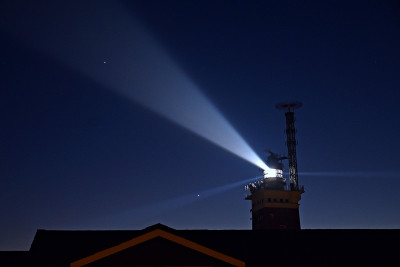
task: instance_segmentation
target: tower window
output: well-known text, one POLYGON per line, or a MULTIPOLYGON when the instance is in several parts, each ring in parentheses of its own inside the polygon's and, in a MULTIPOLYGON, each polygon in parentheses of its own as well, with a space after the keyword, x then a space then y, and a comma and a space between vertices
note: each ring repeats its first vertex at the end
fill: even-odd
POLYGON ((268 202, 271 202, 271 198, 268 198, 268 202))

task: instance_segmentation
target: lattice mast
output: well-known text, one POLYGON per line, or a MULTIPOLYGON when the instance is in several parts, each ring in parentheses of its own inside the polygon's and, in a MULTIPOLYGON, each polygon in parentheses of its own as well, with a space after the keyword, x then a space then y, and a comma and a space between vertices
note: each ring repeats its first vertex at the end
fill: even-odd
POLYGON ((276 105, 276 108, 282 110, 288 110, 285 114, 286 120, 286 134, 287 138, 286 143, 288 150, 289 176, 290 178, 290 190, 299 190, 297 161, 296 148, 297 142, 295 136, 296 130, 294 125, 295 119, 293 110, 301 107, 303 103, 299 102, 291 102, 289 103, 281 103, 276 105))

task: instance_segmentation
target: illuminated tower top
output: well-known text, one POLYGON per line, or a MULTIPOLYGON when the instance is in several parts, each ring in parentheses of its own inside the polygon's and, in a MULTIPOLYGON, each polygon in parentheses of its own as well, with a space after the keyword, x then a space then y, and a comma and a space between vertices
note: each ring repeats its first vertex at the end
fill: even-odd
POLYGON ((267 150, 270 154, 266 161, 267 165, 274 170, 273 172, 266 170, 263 171, 263 178, 251 183, 245 187, 247 191, 248 189, 253 195, 256 191, 263 190, 285 190, 286 181, 283 177, 283 167, 282 160, 287 158, 271 151, 267 150))
POLYGON ((291 102, 289 103, 281 103, 276 105, 276 109, 283 109, 288 111, 285 113, 286 121, 286 133, 287 139, 286 143, 288 150, 289 175, 290 179, 290 190, 299 190, 298 177, 297 161, 296 148, 297 142, 295 136, 296 130, 294 125, 295 119, 293 110, 301 107, 303 103, 299 102, 291 102))
POLYGON ((304 191, 303 187, 298 187, 298 189, 288 188, 286 184, 286 180, 283 176, 283 167, 282 160, 287 159, 287 157, 279 155, 267 150, 270 154, 266 161, 267 165, 271 168, 274 168, 275 172, 269 172, 264 170, 263 178, 255 181, 246 186, 246 190, 250 191, 250 195, 246 196, 245 200, 251 200, 252 204, 251 212, 252 214, 252 229, 255 230, 288 229, 300 229, 299 202, 304 191))

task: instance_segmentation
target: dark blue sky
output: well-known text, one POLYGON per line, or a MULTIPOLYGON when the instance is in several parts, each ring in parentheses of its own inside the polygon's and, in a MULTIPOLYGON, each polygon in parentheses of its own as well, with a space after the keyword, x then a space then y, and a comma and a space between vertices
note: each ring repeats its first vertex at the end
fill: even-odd
MULTIPOLYGON (((105 1, 62 2, 46 1, 3 1, 0 5, 1 42, 0 103, 0 250, 28 249, 37 229, 140 229, 159 222, 178 229, 251 229, 250 202, 245 201, 244 183, 209 197, 204 191, 245 180, 260 174, 258 168, 116 92, 84 72, 85 66, 71 66, 69 47, 75 29, 82 37, 90 39, 95 28, 97 36, 104 36, 104 42, 81 42, 90 45, 81 51, 90 51, 90 67, 97 66, 103 75, 114 74, 113 61, 117 55, 128 60, 129 50, 120 49, 119 35, 130 31, 130 25, 140 24, 153 36, 157 43, 198 87, 258 154, 265 159, 264 149, 268 148, 279 153, 286 153, 284 129, 285 123, 284 112, 275 109, 275 104, 286 101, 300 100, 304 106, 296 111, 298 172, 315 173, 299 175, 299 182, 305 186, 300 208, 301 228, 400 228, 400 222, 400 143, 397 136, 400 131, 400 78, 400 6, 393 1, 122 1, 121 15, 132 19, 129 24, 115 24, 115 14, 108 10, 105 1), (61 26, 65 19, 75 28, 70 33, 61 26), (87 14, 90 27, 74 13, 87 14), (102 47, 110 42, 108 38, 115 38, 118 47, 102 47), (38 26, 44 21, 53 32, 38 26), (104 29, 95 25, 110 25, 104 29)), ((145 74, 157 81, 161 72, 156 70, 145 74)), ((87 58, 77 53, 75 58, 87 58)), ((153 53, 149 49, 139 53, 153 53)))

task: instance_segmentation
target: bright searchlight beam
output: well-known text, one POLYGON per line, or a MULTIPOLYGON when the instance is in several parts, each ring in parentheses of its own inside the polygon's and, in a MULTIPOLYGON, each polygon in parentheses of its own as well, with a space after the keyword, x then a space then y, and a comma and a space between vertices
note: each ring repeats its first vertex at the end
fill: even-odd
POLYGON ((103 1, 82 1, 76 2, 66 1, 64 5, 57 1, 48 1, 43 7, 32 2, 31 7, 23 9, 16 4, 12 10, 4 13, 6 22, 2 25, 11 25, 11 31, 7 26, 4 30, 11 32, 27 43, 74 69, 90 77, 101 84, 138 103, 245 160, 265 170, 269 169, 266 165, 226 119, 221 114, 199 89, 196 85, 179 67, 143 27, 126 12, 127 8, 115 2, 103 1), (40 16, 33 17, 30 13, 35 9, 40 11, 40 16))

